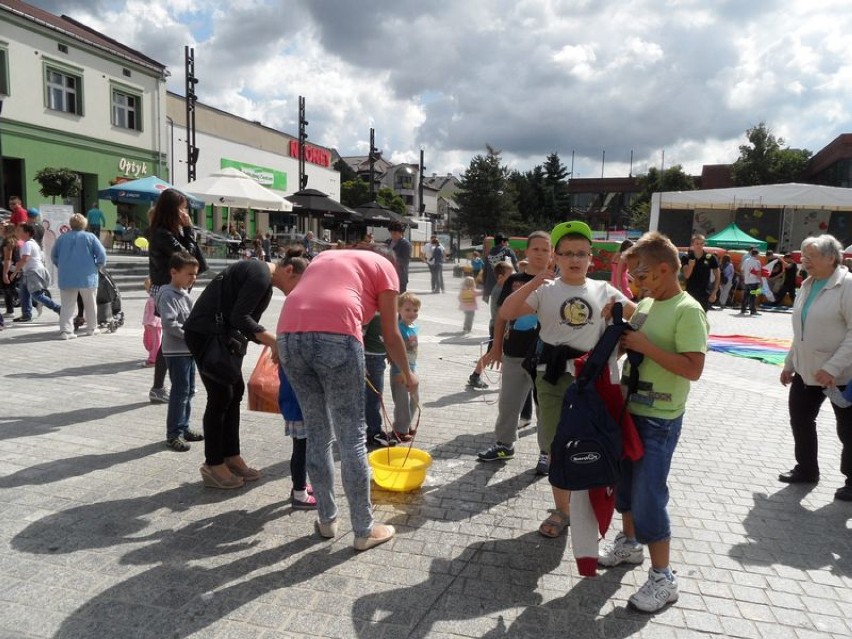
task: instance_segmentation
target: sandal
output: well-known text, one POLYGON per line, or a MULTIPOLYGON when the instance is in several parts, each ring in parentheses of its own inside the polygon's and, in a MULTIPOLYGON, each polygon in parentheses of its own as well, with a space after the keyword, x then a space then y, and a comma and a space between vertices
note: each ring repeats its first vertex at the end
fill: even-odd
POLYGON ((560 536, 570 524, 570 518, 568 514, 559 510, 553 509, 547 518, 543 521, 538 530, 541 535, 548 538, 556 538, 560 536))
POLYGON ((291 507, 295 510, 317 510, 317 503, 314 496, 309 493, 304 501, 296 498, 292 489, 290 495, 291 507))

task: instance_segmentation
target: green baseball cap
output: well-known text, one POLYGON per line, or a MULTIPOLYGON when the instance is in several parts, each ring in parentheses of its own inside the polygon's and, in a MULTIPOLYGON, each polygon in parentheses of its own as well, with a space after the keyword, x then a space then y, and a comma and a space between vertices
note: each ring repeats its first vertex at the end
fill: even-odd
POLYGON ((561 223, 554 227, 551 233, 551 239, 553 247, 556 247, 558 243, 565 235, 572 234, 576 234, 581 236, 592 242, 592 232, 589 226, 585 223, 581 221, 570 221, 561 223))

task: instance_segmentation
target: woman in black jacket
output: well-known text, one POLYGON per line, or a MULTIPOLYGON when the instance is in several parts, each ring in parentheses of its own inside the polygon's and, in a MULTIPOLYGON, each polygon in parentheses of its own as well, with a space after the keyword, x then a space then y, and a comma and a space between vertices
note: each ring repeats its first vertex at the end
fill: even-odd
MULTIPOLYGON (((169 265, 170 258, 175 252, 185 251, 191 254, 199 263, 199 274, 207 270, 207 263, 194 238, 187 196, 175 189, 166 189, 160 195, 152 211, 148 232, 149 276, 151 283, 150 296, 155 298, 160 287, 169 283, 171 279, 169 265)), ((153 403, 168 403, 169 398, 164 386, 167 370, 165 360, 160 349, 157 355, 154 373, 154 382, 149 394, 149 400, 153 403)))
MULTIPOLYGON (((205 486, 224 489, 238 488, 245 482, 260 479, 260 472, 248 466, 241 456, 239 434, 241 401, 246 386, 241 376, 229 383, 206 374, 202 366, 205 351, 220 332, 230 336, 238 334, 250 340, 270 347, 274 357, 277 361, 277 347, 275 330, 268 330, 258 322, 271 301, 273 286, 289 295, 309 263, 300 247, 289 249, 283 259, 270 263, 258 260, 244 260, 230 265, 211 282, 200 295, 184 325, 184 333, 186 344, 199 366, 200 377, 207 391, 207 403, 203 418, 205 450, 205 464, 199 469, 205 486), (224 326, 218 326, 216 321, 218 314, 224 326)), ((237 364, 241 367, 243 358, 239 355, 237 364)))

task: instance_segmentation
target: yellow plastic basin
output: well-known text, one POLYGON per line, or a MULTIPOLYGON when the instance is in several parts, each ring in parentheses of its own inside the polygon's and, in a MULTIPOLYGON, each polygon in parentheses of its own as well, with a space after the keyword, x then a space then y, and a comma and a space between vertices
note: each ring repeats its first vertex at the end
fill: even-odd
POLYGON ((373 479, 377 485, 387 490, 399 492, 407 492, 415 490, 421 487, 425 479, 427 470, 432 462, 431 456, 425 451, 416 448, 400 447, 378 449, 369 454, 368 461, 372 469, 373 479))

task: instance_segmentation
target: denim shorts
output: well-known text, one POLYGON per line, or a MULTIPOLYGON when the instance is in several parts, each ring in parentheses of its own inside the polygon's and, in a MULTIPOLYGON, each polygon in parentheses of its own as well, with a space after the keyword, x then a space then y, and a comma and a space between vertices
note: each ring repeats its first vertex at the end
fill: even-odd
POLYGON ((682 429, 683 415, 671 420, 632 415, 637 430, 644 447, 644 456, 636 461, 622 460, 621 477, 616 489, 616 508, 620 513, 629 512, 633 515, 637 540, 644 544, 667 540, 671 537, 670 520, 666 509, 669 497, 667 481, 672 459, 682 429))

